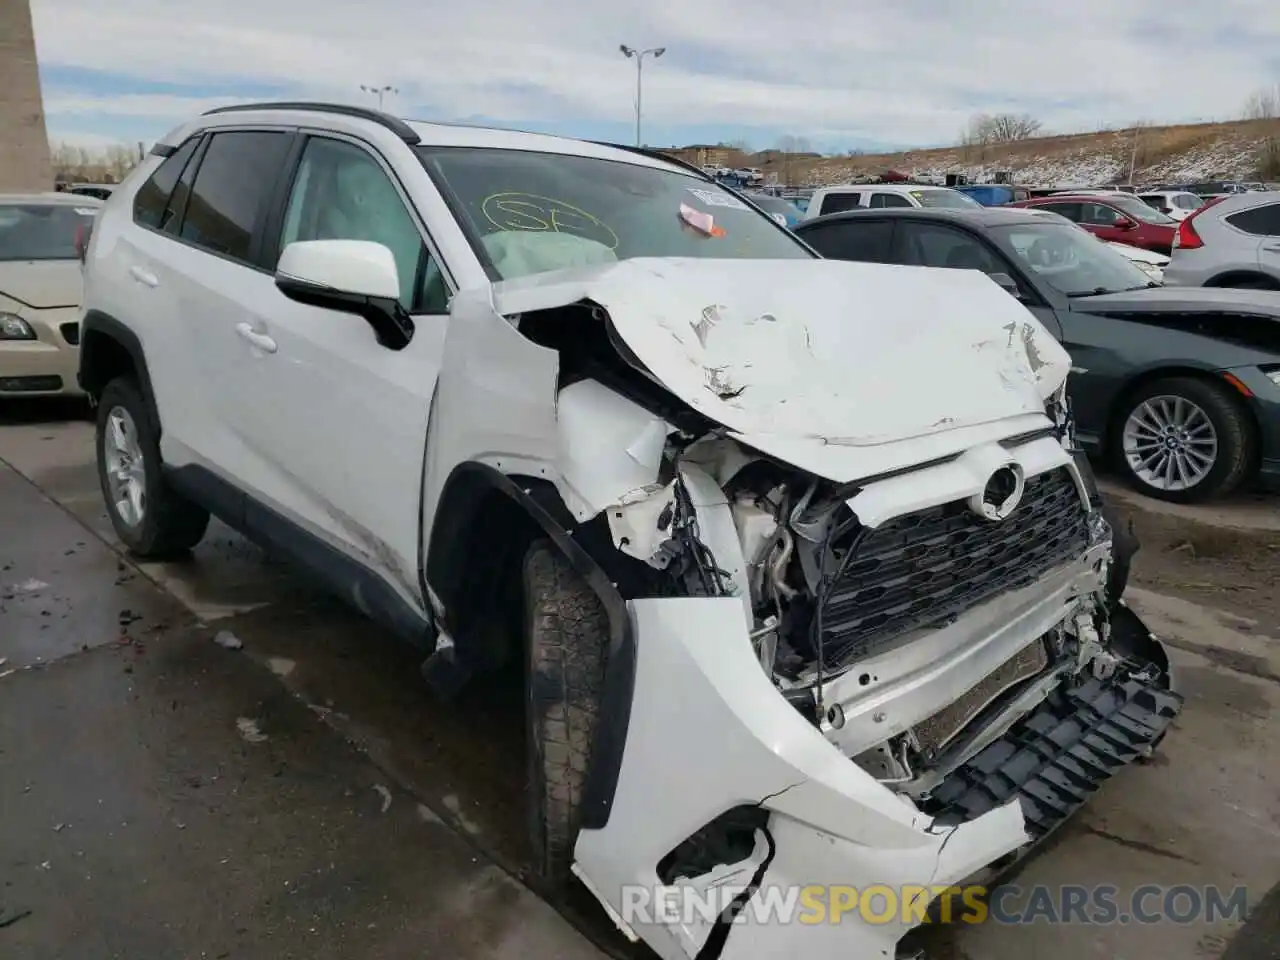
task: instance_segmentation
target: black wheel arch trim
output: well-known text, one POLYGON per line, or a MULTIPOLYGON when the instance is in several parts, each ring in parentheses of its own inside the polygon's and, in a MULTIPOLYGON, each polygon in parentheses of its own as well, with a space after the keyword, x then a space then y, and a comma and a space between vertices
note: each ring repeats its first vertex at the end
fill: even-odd
POLYGON ((446 480, 436 510, 425 567, 428 581, 446 610, 463 588, 464 566, 449 562, 457 544, 465 544, 467 530, 487 496, 495 493, 507 497, 526 512, 603 602, 609 624, 609 639, 602 696, 581 803, 581 828, 601 829, 608 823, 622 765, 634 693, 637 657, 635 632, 623 596, 596 560, 575 540, 571 530, 573 519, 559 498, 551 484, 537 480, 527 488, 486 463, 466 462, 457 465, 446 480))
POLYGON ((130 357, 154 428, 159 436, 161 426, 144 350, 138 337, 129 327, 114 317, 100 310, 90 309, 85 313, 81 324, 79 368, 77 374, 77 381, 80 387, 95 398, 112 378, 102 375, 96 364, 100 363, 99 352, 91 349, 92 339, 91 334, 100 334, 113 341, 126 351, 130 357))

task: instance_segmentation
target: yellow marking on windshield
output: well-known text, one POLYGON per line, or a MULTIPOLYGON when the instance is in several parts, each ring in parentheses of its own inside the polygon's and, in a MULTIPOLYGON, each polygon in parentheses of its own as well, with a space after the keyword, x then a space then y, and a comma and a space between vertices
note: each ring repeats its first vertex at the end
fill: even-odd
POLYGON ((562 200, 520 192, 502 192, 489 195, 482 201, 481 209, 488 221, 499 230, 522 231, 547 231, 572 234, 602 243, 612 250, 616 250, 620 241, 615 232, 596 216, 562 200))

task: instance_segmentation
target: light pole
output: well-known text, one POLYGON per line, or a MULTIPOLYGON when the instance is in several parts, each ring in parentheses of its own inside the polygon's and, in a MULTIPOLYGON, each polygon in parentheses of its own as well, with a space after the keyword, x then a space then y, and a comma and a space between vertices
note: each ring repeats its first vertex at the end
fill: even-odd
POLYGON ((641 146, 642 87, 642 69, 644 57, 650 55, 656 59, 664 54, 666 47, 653 48, 640 50, 621 43, 620 50, 626 57, 635 59, 637 68, 636 89, 636 147, 641 146))
POLYGON ((399 94, 399 89, 390 85, 378 86, 373 86, 361 85, 360 89, 365 92, 376 96, 378 100, 378 107, 380 111, 383 107, 383 98, 386 93, 399 94))

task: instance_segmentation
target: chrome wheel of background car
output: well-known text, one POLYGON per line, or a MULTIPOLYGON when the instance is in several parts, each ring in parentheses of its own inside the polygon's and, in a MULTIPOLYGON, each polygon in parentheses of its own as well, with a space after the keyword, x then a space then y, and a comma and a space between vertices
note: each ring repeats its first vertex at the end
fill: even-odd
POLYGON ((1213 468, 1217 460, 1219 447, 1217 433, 1209 417, 1198 405, 1183 397, 1171 395, 1149 397, 1131 411, 1123 429, 1123 453, 1132 472, 1142 481, 1159 490, 1166 491, 1186 490, 1202 482, 1213 468))
POLYGON ((134 419, 124 407, 116 406, 108 414, 102 439, 106 477, 112 506, 121 521, 129 527, 135 527, 142 523, 146 509, 146 479, 145 464, 134 419))

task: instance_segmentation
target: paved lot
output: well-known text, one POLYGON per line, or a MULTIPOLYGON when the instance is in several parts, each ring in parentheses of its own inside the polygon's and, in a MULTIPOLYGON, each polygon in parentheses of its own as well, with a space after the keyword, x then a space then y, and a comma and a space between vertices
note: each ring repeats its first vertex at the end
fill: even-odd
MULTIPOLYGON (((0 680, 0 926, 0 946, 0 957, 402 957, 424 955, 590 957, 623 949, 593 905, 581 897, 555 912, 518 882, 527 859, 521 831, 522 743, 516 678, 497 678, 448 710, 425 695, 412 656, 382 632, 223 529, 215 528, 189 564, 133 566, 117 557, 98 493, 87 423, 0 426, 0 652, 18 672, 0 680), (233 653, 212 641, 224 629, 245 644, 233 653)), ((1280 880, 1280 597, 1280 529, 1266 527, 1275 507, 1248 502, 1182 516, 1123 499, 1143 540, 1131 602, 1170 643, 1189 704, 1156 763, 1124 771, 1017 880, 1019 884, 1246 885, 1255 904, 1280 880)), ((1237 924, 983 927, 934 932, 929 953, 980 960, 1148 956, 1269 960, 1280 957, 1280 907, 1272 898, 1241 935, 1237 924)))

